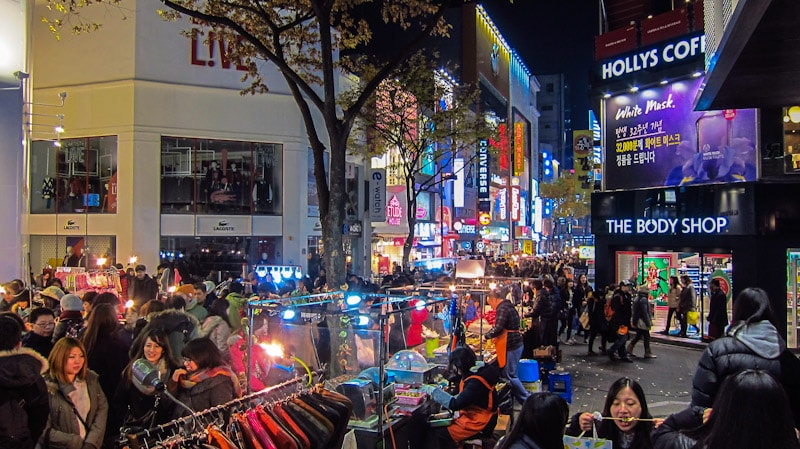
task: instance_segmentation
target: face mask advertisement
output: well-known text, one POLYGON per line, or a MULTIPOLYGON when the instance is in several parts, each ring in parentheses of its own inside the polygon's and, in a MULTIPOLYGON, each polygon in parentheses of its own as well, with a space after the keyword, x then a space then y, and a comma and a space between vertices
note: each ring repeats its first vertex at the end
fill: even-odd
POLYGON ((733 109, 721 111, 692 111, 693 103, 703 79, 699 77, 609 98, 605 102, 606 120, 605 145, 605 190, 612 190, 749 181, 754 181, 757 175, 756 162, 757 118, 755 109, 733 109))

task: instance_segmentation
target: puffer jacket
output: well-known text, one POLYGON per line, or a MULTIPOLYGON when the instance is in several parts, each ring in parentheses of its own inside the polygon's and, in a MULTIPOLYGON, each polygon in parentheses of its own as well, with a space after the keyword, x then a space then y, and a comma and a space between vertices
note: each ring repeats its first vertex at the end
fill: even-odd
POLYGON ((712 408, 714 399, 723 381, 727 377, 748 369, 758 369, 766 371, 777 379, 781 379, 781 363, 779 358, 786 349, 786 343, 772 324, 768 321, 761 321, 748 324, 738 323, 730 328, 725 336, 714 341, 709 344, 702 355, 693 379, 692 396, 691 405, 712 408))
POLYGON ((49 375, 45 377, 50 400, 50 421, 40 441, 41 446, 56 449, 99 449, 103 442, 106 425, 108 409, 107 400, 100 387, 98 375, 91 370, 87 370, 86 382, 91 403, 90 409, 86 420, 87 426, 86 439, 80 437, 79 423, 72 404, 67 395, 74 390, 74 386, 70 384, 61 384, 49 375))
POLYGON ((690 407, 682 411, 671 415, 657 428, 652 432, 651 436, 653 444, 653 449, 693 449, 698 441, 684 431, 690 431, 691 434, 698 433, 698 429, 703 425, 702 417, 704 408, 700 407, 690 407))
POLYGON ((3 399, 0 403, 0 447, 4 448, 27 449, 33 448, 46 426, 49 410, 49 401, 46 387, 42 375, 48 368, 48 361, 36 352, 28 348, 20 348, 7 351, 0 351, 0 395, 3 399))
POLYGON ((181 352, 186 343, 191 340, 198 337, 199 331, 199 323, 195 317, 181 310, 169 309, 164 311, 148 314, 148 323, 142 330, 134 341, 129 351, 130 356, 137 354, 139 350, 144 344, 144 340, 143 336, 149 334, 148 329, 159 329, 167 333, 173 359, 178 360, 182 358, 181 352))
POLYGON ((206 318, 201 325, 199 331, 199 338, 209 338, 221 352, 226 360, 230 360, 230 352, 228 344, 228 339, 231 335, 231 328, 222 317, 213 315, 206 318))

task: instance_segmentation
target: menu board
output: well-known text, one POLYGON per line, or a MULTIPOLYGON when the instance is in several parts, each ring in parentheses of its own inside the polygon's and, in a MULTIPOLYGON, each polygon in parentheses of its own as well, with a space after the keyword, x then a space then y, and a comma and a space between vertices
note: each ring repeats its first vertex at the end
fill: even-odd
POLYGON ((757 134, 756 109, 694 112, 692 108, 695 97, 703 79, 701 77, 677 82, 628 94, 615 96, 606 100, 605 157, 605 189, 609 190, 746 181, 754 181, 757 175, 755 150, 757 134))

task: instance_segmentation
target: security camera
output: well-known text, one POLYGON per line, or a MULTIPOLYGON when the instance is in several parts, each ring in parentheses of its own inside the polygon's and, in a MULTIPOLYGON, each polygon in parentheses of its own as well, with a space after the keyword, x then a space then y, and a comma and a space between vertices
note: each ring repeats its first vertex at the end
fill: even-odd
POLYGON ((14 76, 20 80, 24 80, 29 78, 30 76, 30 74, 25 72, 19 71, 15 71, 13 74, 14 76))

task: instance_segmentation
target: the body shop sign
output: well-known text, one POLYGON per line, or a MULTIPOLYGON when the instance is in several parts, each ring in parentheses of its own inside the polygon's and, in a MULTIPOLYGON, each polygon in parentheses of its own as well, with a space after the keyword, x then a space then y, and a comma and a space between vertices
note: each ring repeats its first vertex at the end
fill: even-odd
POLYGON ((713 235, 724 234, 728 227, 729 221, 727 217, 699 217, 695 218, 662 218, 614 219, 606 219, 604 232, 610 235, 616 234, 629 235, 713 235))
POLYGON ((631 94, 613 97, 605 101, 606 114, 604 176, 605 190, 632 189, 666 186, 751 181, 756 180, 756 156, 755 147, 757 132, 756 110, 750 109, 723 112, 719 111, 693 112, 693 102, 703 78, 693 78, 631 94))

